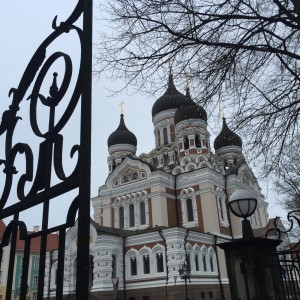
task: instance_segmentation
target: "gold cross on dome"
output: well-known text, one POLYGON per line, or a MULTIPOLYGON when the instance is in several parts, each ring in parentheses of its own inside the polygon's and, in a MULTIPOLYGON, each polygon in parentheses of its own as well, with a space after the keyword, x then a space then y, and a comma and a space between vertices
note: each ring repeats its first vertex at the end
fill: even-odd
POLYGON ((221 115, 223 119, 225 117, 224 110, 224 105, 223 101, 221 101, 220 105, 221 115))
POLYGON ((121 110, 121 114, 125 113, 124 112, 124 107, 123 107, 125 103, 124 103, 122 100, 119 104, 121 110))

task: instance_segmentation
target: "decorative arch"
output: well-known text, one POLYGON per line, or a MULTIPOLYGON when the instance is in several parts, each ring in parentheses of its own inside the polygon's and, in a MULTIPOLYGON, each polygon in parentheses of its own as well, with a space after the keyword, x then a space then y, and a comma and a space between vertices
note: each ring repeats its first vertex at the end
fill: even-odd
POLYGON ((176 166, 173 170, 172 173, 173 175, 177 175, 183 173, 184 173, 184 168, 180 166, 176 166))
POLYGON ((201 154, 200 154, 196 156, 195 161, 197 164, 198 164, 204 161, 208 161, 208 159, 205 155, 201 154))
POLYGON ((200 263, 201 257, 201 249, 198 245, 194 245, 193 250, 194 256, 193 254, 194 262, 194 267, 195 265, 194 271, 196 272, 200 272, 201 270, 200 265, 201 267, 201 261, 200 263))
POLYGON ((133 277, 139 275, 138 268, 138 260, 139 254, 137 250, 132 248, 126 253, 125 258, 125 262, 128 267, 126 269, 126 276, 130 278, 131 277, 133 277))
POLYGON ((205 273, 207 273, 209 269, 208 270, 209 265, 208 262, 209 264, 208 257, 208 249, 204 246, 202 246, 201 251, 201 271, 205 273))
POLYGON ((217 263, 216 254, 215 250, 211 247, 209 247, 208 252, 208 256, 209 268, 208 268, 211 273, 216 273, 218 272, 217 267, 217 263))
POLYGON ((190 158, 191 157, 185 156, 181 159, 180 164, 181 165, 179 166, 184 167, 193 160, 190 158))
POLYGON ((146 276, 151 275, 152 271, 152 262, 151 249, 145 246, 139 251, 140 273, 140 275, 146 276))
POLYGON ((192 187, 185 189, 181 190, 180 197, 181 204, 182 218, 182 226, 187 228, 194 227, 198 226, 199 222, 198 221, 198 212, 197 208, 196 197, 194 189, 192 187))
POLYGON ((211 168, 212 168, 212 165, 207 161, 199 163, 198 167, 199 165, 199 168, 208 168, 206 167, 211 168))
POLYGON ((197 164, 193 162, 189 162, 185 167, 185 171, 190 171, 194 170, 198 168, 197 164))

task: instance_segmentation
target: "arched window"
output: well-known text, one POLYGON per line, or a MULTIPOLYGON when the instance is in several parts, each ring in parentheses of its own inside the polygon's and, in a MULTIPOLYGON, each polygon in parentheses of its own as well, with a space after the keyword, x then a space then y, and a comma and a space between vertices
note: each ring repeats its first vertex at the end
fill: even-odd
POLYGON ((202 258, 203 268, 204 272, 207 272, 207 266, 206 257, 206 253, 202 253, 202 258))
POLYGON ((156 256, 157 272, 159 273, 164 272, 163 256, 162 253, 157 253, 156 256))
POLYGON ((149 257, 148 255, 144 255, 143 258, 143 270, 144 274, 150 274, 150 262, 149 257))
POLYGON ((183 143, 184 141, 184 148, 185 150, 189 149, 189 140, 188 136, 184 136, 183 143))
POLYGON ((200 270, 199 266, 198 253, 195 253, 194 260, 195 258, 195 267, 196 271, 199 271, 200 270))
POLYGON ((117 275, 117 263, 116 256, 114 255, 112 255, 112 277, 116 277, 117 275))
POLYGON ((130 262, 131 277, 132 276, 138 275, 137 274, 137 264, 136 257, 131 257, 130 262))
POLYGON ((130 204, 129 209, 129 225, 130 227, 134 227, 135 225, 135 215, 134 208, 134 204, 130 204))
POLYGON ((167 153, 163 155, 164 166, 165 166, 169 165, 169 156, 167 153))
POLYGON ((195 134, 195 144, 197 148, 201 148, 201 140, 199 134, 195 134))
POLYGON ((163 141, 164 145, 168 144, 168 133, 167 128, 163 128, 163 141))
POLYGON ((124 207, 120 207, 119 210, 119 228, 123 229, 124 227, 124 207))
POLYGON ((187 221, 189 222, 194 221, 193 208, 192 201, 191 199, 187 199, 186 201, 187 215, 187 221))
POLYGON ((142 202, 140 204, 140 225, 142 225, 146 224, 146 217, 145 204, 146 203, 142 202))

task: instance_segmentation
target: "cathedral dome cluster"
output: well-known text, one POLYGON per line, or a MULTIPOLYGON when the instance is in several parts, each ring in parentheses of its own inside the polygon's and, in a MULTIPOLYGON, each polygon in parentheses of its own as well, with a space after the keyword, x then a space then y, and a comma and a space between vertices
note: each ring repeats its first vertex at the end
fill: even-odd
MULTIPOLYGON (((152 108, 152 118, 154 127, 155 143, 155 148, 148 154, 142 154, 139 158, 157 168, 175 174, 193 170, 199 168, 214 166, 217 171, 224 172, 224 168, 232 167, 238 160, 243 158, 242 149, 242 141, 240 137, 228 128, 225 118, 223 118, 223 126, 221 131, 214 142, 214 146, 216 154, 212 153, 210 145, 210 135, 207 129, 207 123, 208 117, 204 108, 192 100, 189 88, 187 83, 185 95, 178 91, 174 85, 172 73, 170 73, 166 90, 164 94, 156 100, 152 108), (208 163, 203 162, 204 156, 208 163)), ((119 127, 108 137, 109 156, 108 160, 110 173, 129 155, 135 157, 137 142, 136 136, 126 127, 123 114, 122 112, 119 127)))

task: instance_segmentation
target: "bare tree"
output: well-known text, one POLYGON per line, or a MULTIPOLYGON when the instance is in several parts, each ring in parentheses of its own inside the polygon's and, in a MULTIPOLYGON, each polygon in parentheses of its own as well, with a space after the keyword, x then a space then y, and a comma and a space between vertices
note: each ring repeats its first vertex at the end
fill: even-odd
POLYGON ((167 60, 172 62, 174 76, 180 76, 188 72, 196 99, 207 109, 214 108, 221 99, 232 112, 234 123, 246 138, 244 142, 253 153, 260 156, 266 172, 274 169, 280 162, 281 156, 293 143, 294 137, 299 135, 298 119, 300 104, 300 79, 299 74, 300 50, 300 7, 298 0, 111 0, 108 4, 101 7, 109 16, 112 27, 108 33, 103 32, 99 39, 95 61, 96 72, 107 70, 111 71, 112 77, 125 79, 127 84, 149 91, 165 82, 162 78, 167 60))
POLYGON ((288 211, 300 209, 300 154, 295 146, 294 151, 293 151, 288 154, 282 157, 282 162, 281 167, 277 169, 277 174, 278 176, 276 182, 277 193, 281 196, 280 200, 280 204, 288 211))

